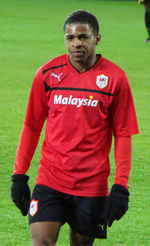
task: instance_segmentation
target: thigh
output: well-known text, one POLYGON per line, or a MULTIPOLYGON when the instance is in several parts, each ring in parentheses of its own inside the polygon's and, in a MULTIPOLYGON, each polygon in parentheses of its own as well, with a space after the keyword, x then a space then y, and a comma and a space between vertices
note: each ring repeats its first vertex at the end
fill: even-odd
POLYGON ((85 236, 82 235, 78 233, 70 228, 70 246, 83 246, 87 245, 89 246, 93 246, 94 238, 89 237, 85 236))
MULTIPOLYGON (((68 220, 68 223, 73 231, 83 236, 91 238, 107 238, 106 223, 105 219, 103 217, 103 210, 106 199, 106 197, 76 197, 76 198, 72 207, 71 213, 68 220)), ((74 235, 74 233, 71 234, 74 235)))
POLYGON ((54 246, 57 240, 59 232, 61 225, 61 223, 59 222, 36 222, 31 224, 30 223, 31 238, 32 242, 32 246, 42 246, 40 245, 54 246))

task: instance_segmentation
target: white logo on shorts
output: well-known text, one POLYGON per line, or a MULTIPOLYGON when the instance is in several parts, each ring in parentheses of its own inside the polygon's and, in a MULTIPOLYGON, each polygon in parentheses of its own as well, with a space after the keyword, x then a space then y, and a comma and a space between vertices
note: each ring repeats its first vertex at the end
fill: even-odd
POLYGON ((99 222, 98 226, 101 227, 102 231, 104 231, 104 225, 101 225, 99 222))
POLYGON ((35 200, 33 199, 30 204, 30 207, 29 212, 31 216, 33 216, 37 213, 38 209, 38 200, 35 200))

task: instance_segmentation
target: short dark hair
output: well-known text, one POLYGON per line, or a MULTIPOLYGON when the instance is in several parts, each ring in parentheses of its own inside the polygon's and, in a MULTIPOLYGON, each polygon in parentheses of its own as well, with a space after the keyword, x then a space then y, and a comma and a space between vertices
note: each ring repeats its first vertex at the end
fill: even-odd
POLYGON ((99 34, 99 23, 96 17, 91 13, 85 10, 77 10, 73 12, 66 18, 66 19, 64 23, 63 28, 63 29, 65 33, 66 25, 71 24, 80 23, 85 24, 89 24, 90 26, 93 30, 93 31, 96 35, 99 34))

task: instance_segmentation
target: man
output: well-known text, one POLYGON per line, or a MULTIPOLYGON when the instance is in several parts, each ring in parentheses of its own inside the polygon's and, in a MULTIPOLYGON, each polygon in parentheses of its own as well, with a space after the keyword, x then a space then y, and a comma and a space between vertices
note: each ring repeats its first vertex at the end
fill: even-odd
POLYGON ((54 58, 38 70, 35 76, 30 95, 24 124, 19 143, 15 163, 15 168, 12 176, 11 197, 24 216, 28 213, 30 198, 30 192, 27 183, 29 178, 26 174, 35 151, 44 122, 47 120, 38 176, 31 200, 29 212, 29 221, 33 246, 55 245, 62 225, 66 222, 70 225, 70 246, 92 246, 95 238, 107 238, 106 225, 111 226, 114 220, 118 220, 124 215, 128 208, 129 192, 128 182, 131 163, 131 135, 139 133, 132 95, 127 77, 124 71, 114 64, 101 56, 95 54, 95 47, 99 44, 101 37, 99 33, 99 24, 95 16, 89 12, 82 10, 77 10, 68 16, 63 26, 67 54, 54 58), (108 190, 108 177, 110 172, 109 155, 112 139, 112 132, 115 140, 115 162, 116 166, 115 181, 109 195, 108 190))
POLYGON ((148 34, 148 38, 145 40, 143 41, 149 43, 150 41, 150 0, 139 0, 138 3, 140 4, 144 4, 145 6, 145 24, 148 34))

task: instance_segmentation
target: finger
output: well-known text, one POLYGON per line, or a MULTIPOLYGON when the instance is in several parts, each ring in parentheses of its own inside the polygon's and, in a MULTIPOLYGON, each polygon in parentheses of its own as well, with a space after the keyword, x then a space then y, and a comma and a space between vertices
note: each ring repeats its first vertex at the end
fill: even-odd
POLYGON ((111 227, 114 221, 110 220, 112 221, 108 220, 108 227, 111 227))
POLYGON ((117 215, 116 218, 116 220, 122 219, 120 218, 123 217, 123 215, 127 212, 124 210, 120 210, 117 215))
POLYGON ((102 213, 103 213, 102 216, 106 221, 109 217, 111 212, 111 205, 109 200, 108 197, 104 205, 102 213))
POLYGON ((24 200, 23 204, 22 204, 25 210, 28 211, 29 209, 30 203, 30 199, 25 199, 27 200, 24 200))
POLYGON ((108 227, 111 227, 112 224, 116 218, 118 213, 118 209, 112 209, 110 215, 108 219, 108 227))
POLYGON ((30 204, 30 197, 31 199, 30 193, 30 189, 28 189, 30 188, 26 189, 23 195, 22 207, 23 206, 25 210, 26 211, 28 212, 30 204))
POLYGON ((20 210, 23 216, 27 215, 28 211, 29 210, 25 207, 24 206, 22 201, 17 200, 15 203, 16 207, 20 210))
POLYGON ((28 210, 27 210, 23 208, 21 211, 22 215, 25 216, 28 214, 28 210))

